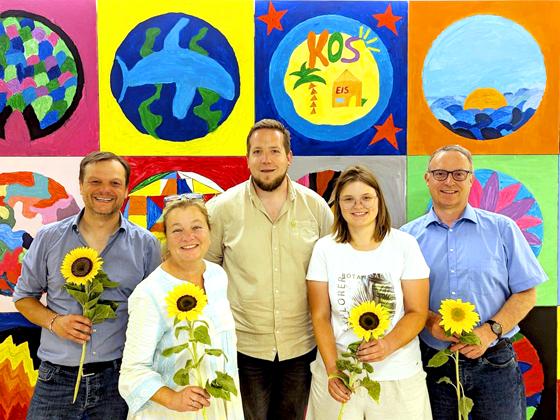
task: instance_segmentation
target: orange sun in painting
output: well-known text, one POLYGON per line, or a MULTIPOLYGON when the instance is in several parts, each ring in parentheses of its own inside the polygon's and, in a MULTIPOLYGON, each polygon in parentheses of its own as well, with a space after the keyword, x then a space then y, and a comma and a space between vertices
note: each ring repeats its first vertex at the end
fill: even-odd
POLYGON ((507 102, 503 94, 494 88, 477 88, 470 93, 465 100, 463 107, 464 110, 471 109, 497 109, 502 107, 507 106, 507 102))
POLYGON ((33 363, 29 351, 28 343, 23 343, 16 346, 13 341, 11 336, 8 336, 4 342, 0 343, 0 395, 10 397, 0 399, 0 418, 9 419, 25 418, 37 379, 38 375, 38 371, 34 370, 33 363))

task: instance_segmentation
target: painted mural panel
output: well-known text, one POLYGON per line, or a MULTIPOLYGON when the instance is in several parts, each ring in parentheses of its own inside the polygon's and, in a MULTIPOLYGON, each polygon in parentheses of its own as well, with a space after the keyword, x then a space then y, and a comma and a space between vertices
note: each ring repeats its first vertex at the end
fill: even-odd
POLYGON ((357 164, 363 165, 372 171, 377 178, 383 191, 392 220, 392 226, 399 227, 405 223, 405 190, 406 168, 406 158, 398 156, 321 157, 314 157, 296 156, 288 171, 291 178, 319 193, 327 202, 331 202, 335 182, 341 172, 349 166, 357 164))
MULTIPOLYGON (((557 305, 557 277, 558 263, 557 259, 558 223, 558 171, 558 155, 538 156, 474 156, 475 180, 468 200, 472 206, 503 214, 513 219, 518 225, 550 279, 538 287, 538 305, 557 305)), ((423 177, 429 157, 408 157, 407 204, 407 219, 411 220, 425 213, 430 205, 430 197, 423 177)))
POLYGON ((130 194, 124 205, 124 215, 133 222, 153 232, 159 239, 163 238, 163 228, 161 216, 164 206, 164 197, 170 195, 188 193, 201 193, 208 200, 231 187, 248 179, 249 175, 245 158, 237 157, 218 157, 214 158, 192 157, 128 157, 131 167, 130 194))
POLYGON ((98 148, 98 109, 97 59, 95 3, 87 0, 77 0, 70 11, 63 0, 23 2, 5 0, 0 10, 0 154, 8 156, 17 155, 82 155, 98 148))
POLYGON ((252 53, 252 3, 248 1, 238 2, 232 0, 221 2, 219 9, 210 3, 185 3, 177 0, 163 3, 122 1, 117 4, 106 0, 99 3, 100 39, 101 120, 102 148, 126 155, 244 155, 244 136, 253 122, 252 53))
POLYGON ((560 20, 560 4, 552 1, 518 2, 410 2, 410 53, 409 72, 409 154, 428 154, 440 146, 452 143, 463 144, 474 153, 499 154, 508 153, 525 154, 558 153, 559 90, 556 58, 560 52, 560 46, 546 27, 560 20))
MULTIPOLYGON (((21 271, 21 261, 37 232, 43 225, 63 219, 77 213, 82 202, 79 193, 78 176, 79 158, 62 158, 19 158, 16 163, 13 158, 0 158, 0 234, 0 312, 15 312, 11 297, 21 271)), ((18 315, 13 319, 3 319, 3 322, 14 322, 13 326, 20 325, 30 325, 18 315)))
POLYGON ((406 153, 406 94, 407 2, 352 2, 256 1, 255 6, 255 64, 256 118, 272 117, 282 120, 291 129, 294 155, 397 155, 406 153))

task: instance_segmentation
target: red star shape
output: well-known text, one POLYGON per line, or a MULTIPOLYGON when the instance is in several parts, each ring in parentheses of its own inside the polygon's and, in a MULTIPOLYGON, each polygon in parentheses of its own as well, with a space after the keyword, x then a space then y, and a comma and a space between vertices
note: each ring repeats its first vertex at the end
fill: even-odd
POLYGON ((378 21, 377 26, 378 28, 384 26, 391 30, 395 35, 398 35, 395 23, 403 18, 400 16, 393 15, 392 10, 391 4, 390 3, 384 13, 371 15, 378 21))
POLYGON ((267 37, 271 33, 273 29, 283 30, 283 28, 280 21, 281 21, 282 17, 286 14, 288 10, 283 10, 277 11, 273 4, 270 0, 268 8, 268 13, 265 15, 258 16, 258 19, 266 23, 267 27, 267 37))
POLYGON ((385 139, 398 151, 398 144, 396 138, 396 133, 402 131, 402 128, 395 127, 392 113, 386 120, 382 125, 374 125, 377 131, 374 137, 371 141, 369 145, 371 145, 385 139))

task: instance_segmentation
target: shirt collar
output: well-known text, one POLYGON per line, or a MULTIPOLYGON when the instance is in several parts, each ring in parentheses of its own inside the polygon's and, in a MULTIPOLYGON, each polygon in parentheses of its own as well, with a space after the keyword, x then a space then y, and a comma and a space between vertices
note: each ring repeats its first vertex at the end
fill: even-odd
MULTIPOLYGON (((79 231, 78 226, 79 228, 79 223, 81 220, 83 216, 85 209, 86 208, 82 208, 80 212, 74 216, 74 219, 72 223, 72 229, 77 232, 79 231)), ((128 227, 128 226, 125 219, 122 214, 123 213, 119 213, 120 219, 120 225, 118 230, 126 232, 128 227)))
MULTIPOLYGON (((457 219, 456 223, 462 220, 466 220, 470 221, 474 223, 478 223, 478 218, 476 213, 474 209, 468 202, 462 215, 457 219)), ((425 227, 428 227, 430 224, 435 223, 442 225, 445 225, 439 218, 435 212, 433 206, 432 206, 430 210, 425 217, 425 227)))

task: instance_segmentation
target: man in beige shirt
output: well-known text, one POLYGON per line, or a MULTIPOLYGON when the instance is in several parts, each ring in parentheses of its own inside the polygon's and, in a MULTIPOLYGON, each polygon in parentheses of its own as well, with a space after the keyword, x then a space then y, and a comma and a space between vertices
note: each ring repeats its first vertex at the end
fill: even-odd
POLYGON ((290 180, 287 170, 293 158, 290 148, 290 134, 280 122, 267 119, 257 122, 250 131, 247 140, 247 159, 251 176, 249 180, 230 189, 208 203, 213 239, 206 259, 222 264, 229 277, 228 295, 236 322, 240 382, 245 418, 249 420, 284 419, 303 419, 308 398, 311 375, 308 366, 315 357, 315 343, 308 309, 305 279, 308 264, 315 241, 330 232, 333 216, 326 202, 315 192, 290 180))

